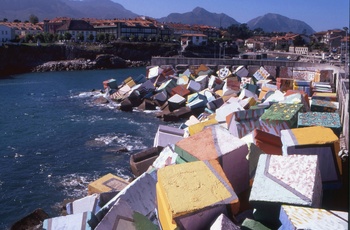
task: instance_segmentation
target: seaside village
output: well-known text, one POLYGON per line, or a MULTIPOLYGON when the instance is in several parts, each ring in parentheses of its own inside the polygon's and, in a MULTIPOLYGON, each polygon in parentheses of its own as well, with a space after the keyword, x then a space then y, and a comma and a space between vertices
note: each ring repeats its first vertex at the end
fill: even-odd
POLYGON ((174 122, 159 126, 154 136, 154 146, 130 156, 130 166, 135 178, 128 181, 110 173, 88 184, 88 196, 68 203, 66 207, 67 215, 43 219, 43 229, 95 229, 99 230, 114 229, 203 229, 218 230, 241 229, 348 229, 348 194, 343 192, 347 186, 347 147, 342 140, 344 125, 348 126, 348 114, 344 119, 342 111, 348 111, 348 104, 341 93, 336 94, 332 71, 303 68, 294 68, 280 67, 280 77, 275 77, 276 67, 217 66, 217 68, 202 64, 175 68, 171 66, 147 66, 145 75, 135 76, 126 76, 124 82, 118 82, 114 79, 105 79, 101 93, 91 99, 98 103, 118 102, 121 111, 144 110, 158 110, 156 116, 165 121, 176 121, 180 123, 179 127, 174 127, 174 122))

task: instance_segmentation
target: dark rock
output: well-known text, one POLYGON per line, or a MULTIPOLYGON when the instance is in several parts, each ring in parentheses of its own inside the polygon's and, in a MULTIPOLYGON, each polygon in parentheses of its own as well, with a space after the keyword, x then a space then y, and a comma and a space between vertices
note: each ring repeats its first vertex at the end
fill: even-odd
POLYGON ((110 58, 111 64, 113 68, 126 68, 127 66, 127 62, 123 59, 119 57, 115 56, 114 56, 110 58))
POLYGON ((189 118, 192 114, 192 112, 190 108, 185 106, 175 110, 167 114, 164 114, 163 116, 163 120, 166 121, 177 121, 183 118, 189 118))
POLYGON ((106 97, 101 96, 96 99, 94 101, 95 104, 108 104, 109 103, 108 99, 104 98, 106 97))
POLYGON ((164 112, 163 116, 162 117, 164 121, 178 121, 182 119, 187 119, 192 115, 196 116, 196 117, 204 111, 204 108, 198 108, 191 110, 189 107, 185 106, 170 112, 164 112))
POLYGON ((49 216, 49 215, 41 209, 40 208, 35 210, 32 213, 26 216, 12 225, 11 228, 11 230, 37 230, 42 229, 42 225, 44 220, 50 217, 49 216))
POLYGON ((97 56, 95 62, 96 60, 96 68, 123 68, 127 67, 127 62, 123 59, 119 57, 115 56, 111 54, 101 54, 97 56))
POLYGON ((144 99, 143 101, 138 107, 139 110, 156 110, 156 105, 153 101, 148 99, 144 99))
POLYGON ((121 103, 121 104, 119 108, 121 111, 132 112, 133 110, 133 105, 129 99, 128 98, 124 100, 121 103))
POLYGON ((106 149, 106 152, 120 153, 121 152, 129 152, 129 150, 125 147, 117 147, 115 148, 110 148, 106 149))

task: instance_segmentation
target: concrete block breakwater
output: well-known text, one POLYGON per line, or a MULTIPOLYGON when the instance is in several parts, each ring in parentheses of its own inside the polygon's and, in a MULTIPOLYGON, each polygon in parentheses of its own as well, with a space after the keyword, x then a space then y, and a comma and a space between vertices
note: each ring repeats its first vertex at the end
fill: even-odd
POLYGON ((339 113, 340 109, 334 84, 334 73, 327 69, 292 70, 290 77, 287 70, 285 78, 278 78, 269 71, 269 67, 247 68, 243 66, 231 67, 223 66, 214 71, 206 65, 200 64, 179 72, 169 65, 148 67, 145 75, 127 77, 120 85, 114 78, 103 81, 103 91, 93 99, 100 103, 118 102, 122 111, 145 110, 160 110, 157 116, 165 120, 175 120, 184 122, 178 127, 160 125, 155 135, 152 149, 146 149, 130 157, 130 166, 135 167, 136 177, 130 184, 111 174, 89 184, 89 196, 72 202, 66 216, 43 219, 43 229, 58 228, 63 226, 86 227, 90 229, 111 229, 128 226, 133 230, 140 226, 149 229, 221 229, 229 225, 233 229, 242 229, 256 226, 267 229, 282 229, 303 227, 309 229, 335 226, 339 229, 347 229, 347 157, 339 155, 341 130, 339 113), (308 114, 310 118, 299 121, 299 114, 308 114), (296 213, 310 213, 308 219, 296 213), (323 213, 330 210, 328 217, 323 213), (291 213, 292 206, 297 209, 291 213))

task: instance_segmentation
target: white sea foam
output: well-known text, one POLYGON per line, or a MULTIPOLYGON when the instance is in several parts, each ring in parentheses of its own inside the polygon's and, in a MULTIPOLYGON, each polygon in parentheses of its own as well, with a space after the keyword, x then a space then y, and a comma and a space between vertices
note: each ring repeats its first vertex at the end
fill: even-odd
POLYGON ((62 176, 57 176, 50 174, 48 174, 48 183, 52 186, 56 187, 62 190, 65 196, 72 198, 76 198, 83 197, 87 195, 87 188, 89 183, 97 179, 97 177, 93 175, 85 174, 80 174, 72 173, 74 174, 69 174, 62 176))
POLYGON ((97 141, 105 143, 105 145, 109 145, 110 144, 115 140, 119 138, 118 136, 112 136, 106 135, 108 136, 102 136, 95 138, 95 141, 97 141))
POLYGON ((68 116, 67 119, 71 120, 73 122, 84 122, 88 121, 90 123, 94 123, 94 122, 103 120, 105 119, 100 116, 94 115, 93 115, 85 117, 84 116, 76 115, 70 115, 72 116, 68 116))
POLYGON ((76 95, 73 95, 69 97, 71 98, 84 98, 97 97, 105 95, 99 91, 92 91, 90 92, 82 92, 76 95))
POLYGON ((92 140, 87 142, 86 144, 92 147, 114 146, 126 147, 125 148, 129 151, 138 150, 143 149, 148 147, 143 144, 143 141, 141 137, 137 137, 123 133, 119 134, 113 133, 108 133, 110 134, 106 134, 100 135, 92 140))
POLYGON ((19 158, 24 156, 24 155, 17 153, 15 153, 14 158, 19 158))
POLYGON ((126 180, 130 177, 126 175, 128 174, 124 168, 116 168, 115 170, 117 171, 113 173, 115 174, 115 175, 120 177, 126 180))

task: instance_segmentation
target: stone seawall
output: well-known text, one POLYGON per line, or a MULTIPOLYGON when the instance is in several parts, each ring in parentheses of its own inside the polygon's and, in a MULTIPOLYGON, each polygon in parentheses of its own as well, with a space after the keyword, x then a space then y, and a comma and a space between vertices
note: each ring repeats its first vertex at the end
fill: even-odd
POLYGON ((61 71, 86 69, 95 68, 122 68, 130 66, 136 66, 149 64, 152 56, 172 56, 177 54, 178 45, 171 43, 148 43, 126 42, 118 42, 111 44, 57 44, 37 46, 19 45, 12 45, 0 46, 0 77, 5 77, 14 74, 35 71, 44 71, 48 66, 52 66, 49 70, 61 71), (107 58, 101 58, 101 55, 107 55, 104 57, 109 57, 110 61, 102 62, 107 58), (91 65, 96 61, 97 66, 91 65))

